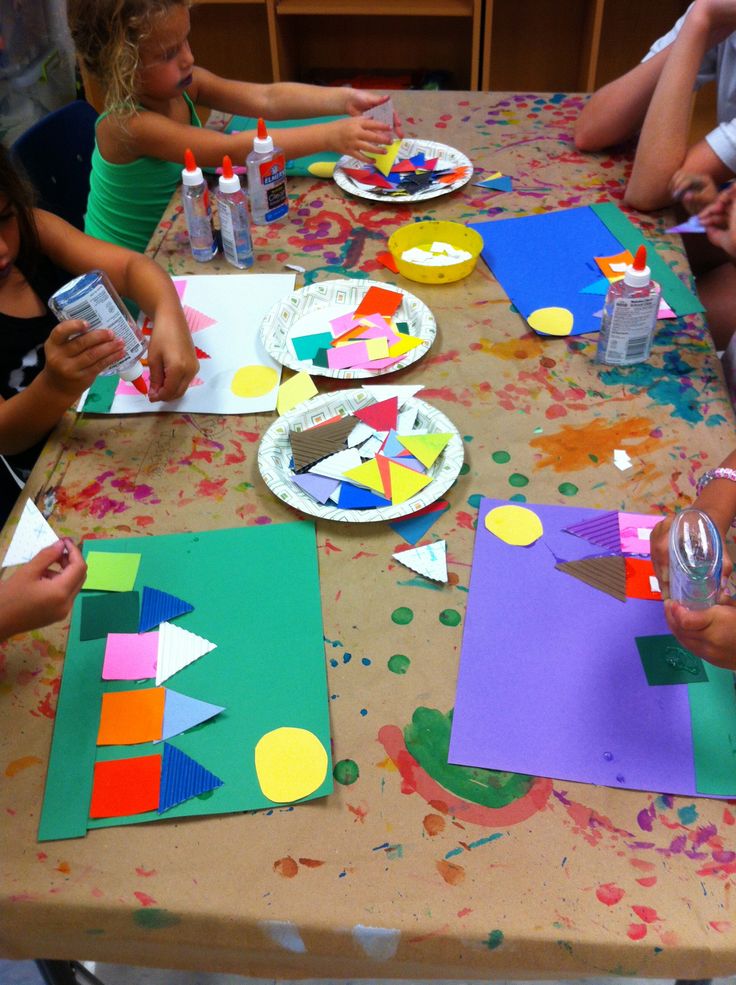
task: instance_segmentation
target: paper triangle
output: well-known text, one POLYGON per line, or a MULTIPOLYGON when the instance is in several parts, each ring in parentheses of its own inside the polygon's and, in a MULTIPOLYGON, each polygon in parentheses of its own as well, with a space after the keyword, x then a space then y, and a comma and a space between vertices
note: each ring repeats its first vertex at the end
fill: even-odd
POLYGON ((393 397, 354 411, 353 415, 376 430, 387 431, 396 428, 398 412, 398 397, 393 397))
POLYGON ((335 478, 342 481, 345 472, 351 469, 358 467, 361 463, 361 458, 357 449, 353 448, 348 448, 327 457, 311 467, 308 471, 320 475, 335 478))
POLYGON ((163 711, 163 725, 160 738, 166 740, 208 720, 226 709, 224 707, 197 699, 170 689, 165 688, 165 699, 163 711))
POLYGON ((202 312, 188 305, 184 304, 182 307, 190 332, 195 333, 216 324, 216 320, 202 312))
POLYGON ((609 551, 620 551, 621 541, 619 518, 618 512, 612 511, 600 515, 590 520, 582 521, 565 528, 565 531, 609 551))
POLYGON ((439 500, 417 512, 390 523, 391 528, 410 544, 414 544, 423 537, 445 511, 449 510, 449 503, 445 500, 439 500))
POLYGON ((326 457, 343 449, 347 438, 355 428, 356 421, 350 414, 335 421, 327 423, 301 431, 291 431, 289 435, 294 463, 294 469, 298 472, 326 457))
POLYGON ((203 359, 211 359, 210 355, 199 347, 195 345, 195 353, 198 359, 202 360, 203 359))
POLYGON ((395 161, 398 155, 401 144, 401 139, 395 139, 383 155, 375 155, 367 152, 366 156, 373 158, 375 162, 375 166, 382 175, 388 176, 395 161))
POLYGON ((350 482, 370 489, 383 495, 387 495, 379 466, 375 458, 362 463, 356 467, 346 470, 343 474, 344 479, 350 482))
POLYGON ((433 464, 452 437, 451 433, 433 433, 425 435, 397 435, 399 442, 417 459, 428 468, 433 464))
POLYGON ((154 628, 160 624, 183 614, 193 611, 193 605, 175 596, 157 589, 144 586, 138 630, 140 634, 154 628))
POLYGON ((41 550, 58 542, 59 538, 50 526, 33 501, 29 499, 24 505, 22 513, 3 561, 4 567, 25 563, 35 557, 41 550))
POLYGON ((397 504, 405 501, 413 496, 432 481, 430 476, 416 472, 391 461, 389 468, 391 481, 392 503, 397 504))
POLYGON ((393 558, 423 576, 436 581, 447 582, 446 545, 445 540, 432 543, 392 554, 393 558))
POLYGON ((166 743, 163 752, 158 810, 159 814, 193 797, 206 793, 223 785, 223 781, 194 760, 170 744, 166 743))
POLYGON ((193 633, 169 623, 163 623, 159 626, 156 674, 156 684, 159 685, 164 681, 205 654, 216 648, 215 644, 193 633))
POLYGON ((555 565, 556 569, 568 574, 589 585, 623 602, 626 602, 626 576, 625 559, 621 556, 614 555, 589 558, 580 560, 559 563, 555 565))

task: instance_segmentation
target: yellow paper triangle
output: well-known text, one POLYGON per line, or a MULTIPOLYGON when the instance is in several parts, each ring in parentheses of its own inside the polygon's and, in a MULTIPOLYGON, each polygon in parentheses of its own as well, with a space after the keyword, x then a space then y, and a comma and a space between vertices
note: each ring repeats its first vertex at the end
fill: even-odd
POLYGON ((389 469, 391 484, 391 499, 394 504, 404 502, 418 492, 432 481, 430 476, 399 465, 391 461, 389 469))
POLYGON ((343 473, 345 479, 358 484, 372 490, 385 495, 383 482, 380 473, 378 465, 375 459, 370 459, 360 465, 350 469, 343 473))
POLYGON ((317 389, 309 375, 300 371, 288 380, 282 383, 278 390, 277 403, 277 412, 281 415, 302 402, 317 394, 317 389))
POLYGON ((409 335, 400 334, 396 342, 389 344, 388 352, 391 357, 399 356, 423 344, 423 340, 409 335))
POLYGON ((368 152, 366 156, 373 158, 378 171, 385 176, 389 174, 397 156, 400 148, 401 141, 397 139, 389 146, 384 154, 380 155, 376 155, 368 152))
POLYGON ((434 433, 426 435, 405 436, 397 435, 399 442, 416 458, 427 468, 431 466, 447 444, 452 435, 448 433, 434 433))

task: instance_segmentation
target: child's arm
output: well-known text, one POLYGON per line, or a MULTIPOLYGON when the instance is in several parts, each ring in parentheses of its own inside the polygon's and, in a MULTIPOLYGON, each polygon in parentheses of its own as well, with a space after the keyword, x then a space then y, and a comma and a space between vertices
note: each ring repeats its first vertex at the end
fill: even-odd
POLYGON ((76 545, 68 537, 41 551, 33 559, 22 566, 9 578, 0 583, 0 639, 59 621, 69 613, 74 599, 81 588, 86 576, 86 564, 76 545), (53 569, 52 565, 58 565, 58 570, 53 569))
POLYGON ((718 188, 710 175, 704 174, 695 174, 684 169, 678 169, 670 180, 669 187, 669 192, 673 201, 681 203, 690 215, 697 214, 717 200, 718 194, 718 188))
POLYGON ((78 274, 97 268, 105 270, 118 292, 134 301, 152 318, 154 326, 148 353, 150 373, 150 400, 173 400, 183 395, 199 366, 185 317, 175 289, 168 275, 152 260, 140 254, 87 236, 57 217, 37 210, 37 224, 43 250, 55 263, 72 274, 78 274))

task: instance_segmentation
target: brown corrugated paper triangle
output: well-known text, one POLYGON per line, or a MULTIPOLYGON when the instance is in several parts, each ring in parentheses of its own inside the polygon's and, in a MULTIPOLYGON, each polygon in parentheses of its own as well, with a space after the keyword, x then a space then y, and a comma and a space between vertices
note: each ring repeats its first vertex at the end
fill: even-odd
POLYGON ((604 592, 621 601, 626 601, 626 581, 625 560, 623 556, 602 556, 578 560, 558 563, 555 567, 559 570, 572 576, 587 584, 604 592))
POLYGON ((356 419, 351 414, 331 423, 316 426, 303 431, 291 431, 290 436, 291 447, 294 460, 294 471, 299 472, 307 468, 331 454, 341 450, 345 447, 345 441, 357 423, 356 419))

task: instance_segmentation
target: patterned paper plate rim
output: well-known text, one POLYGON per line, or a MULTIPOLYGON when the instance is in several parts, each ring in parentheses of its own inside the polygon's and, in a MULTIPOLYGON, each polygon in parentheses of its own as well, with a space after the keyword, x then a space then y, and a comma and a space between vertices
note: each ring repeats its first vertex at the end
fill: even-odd
POLYGON ((334 168, 334 180, 341 189, 355 196, 388 204, 400 204, 421 201, 441 196, 461 187, 469 181, 473 173, 473 167, 469 158, 459 150, 444 144, 431 141, 414 139, 402 139, 399 155, 399 159, 409 158, 420 152, 424 152, 427 159, 437 157, 451 162, 456 167, 463 166, 467 168, 466 176, 439 188, 429 188, 413 194, 400 196, 381 195, 355 184, 350 177, 343 172, 342 168, 366 168, 366 163, 346 155, 339 159, 334 168))
POLYGON ((372 397, 361 388, 329 394, 320 395, 302 403, 275 421, 263 436, 259 447, 258 464, 262 477, 275 496, 290 506, 305 513, 329 520, 356 522, 388 521, 412 514, 429 505, 441 496, 453 483, 459 474, 464 455, 462 441, 456 428, 447 417, 434 407, 415 397, 407 398, 402 407, 417 408, 417 426, 433 432, 451 433, 452 437, 439 457, 428 471, 433 480, 413 497, 399 504, 369 509, 341 509, 333 504, 320 504, 310 497, 292 481, 289 465, 291 459, 290 430, 299 430, 316 425, 337 414, 345 415, 374 402, 372 397))
POLYGON ((346 379, 370 379, 403 369, 421 358, 430 349, 436 334, 436 321, 430 309, 412 293, 383 282, 351 279, 335 279, 312 284, 295 291, 275 304, 265 316, 260 327, 261 340, 270 356, 287 367, 310 374, 346 379), (402 293, 402 301, 394 320, 408 323, 410 334, 426 343, 409 351, 396 363, 382 369, 361 369, 357 368, 339 369, 317 366, 310 360, 298 360, 291 342, 292 328, 308 313, 323 308, 344 307, 346 313, 356 309, 372 285, 402 293))

